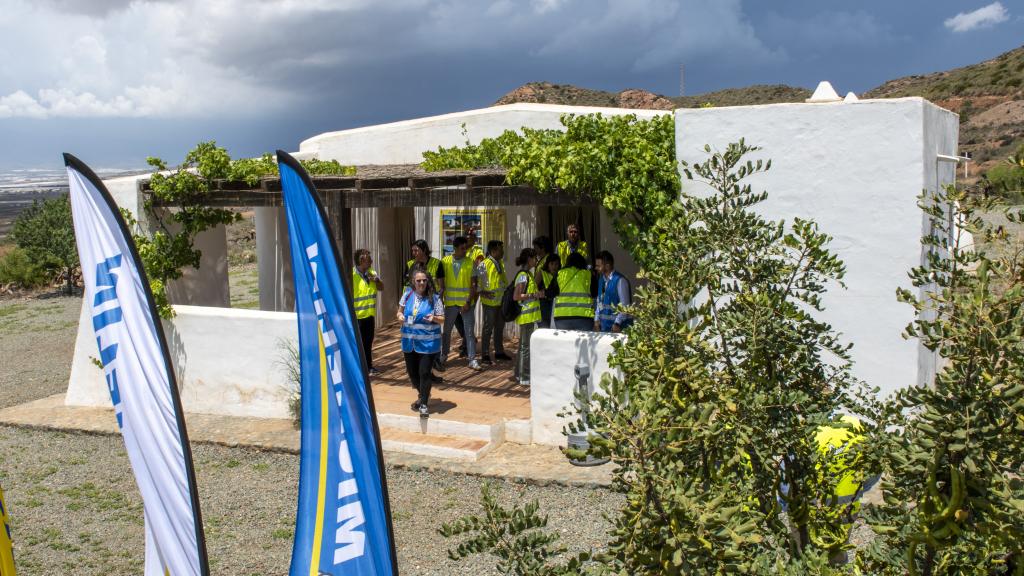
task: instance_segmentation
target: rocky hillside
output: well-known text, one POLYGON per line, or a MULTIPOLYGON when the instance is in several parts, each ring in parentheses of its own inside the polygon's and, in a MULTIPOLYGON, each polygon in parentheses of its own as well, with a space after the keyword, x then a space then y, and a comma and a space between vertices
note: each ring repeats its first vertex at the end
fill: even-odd
POLYGON ((945 108, 959 113, 961 122, 960 144, 962 152, 969 152, 975 160, 973 168, 976 174, 1009 156, 1024 140, 1024 46, 983 62, 942 72, 912 76, 891 80, 864 94, 870 98, 887 98, 909 96, 922 96, 945 108))
POLYGON ((629 89, 616 93, 545 82, 532 82, 524 85, 510 92, 497 101, 495 105, 525 102, 586 106, 616 107, 638 109, 655 109, 694 108, 708 103, 718 106, 728 106, 802 101, 812 95, 810 90, 782 85, 756 85, 744 88, 732 88, 698 95, 672 98, 639 89, 629 89))
MULTIPOLYGON (((961 152, 969 152, 974 160, 970 166, 973 178, 1008 156, 1024 141, 1024 46, 983 62, 952 70, 891 80, 861 95, 862 98, 890 98, 910 96, 921 96, 961 115, 960 141, 961 152)), ((696 107, 708 103, 717 106, 730 106, 802 101, 811 95, 808 89, 783 85, 761 85, 728 89, 686 97, 669 97, 638 89, 631 89, 616 93, 536 81, 520 87, 500 98, 496 103, 532 102, 573 105, 655 109, 671 109, 679 107, 696 107)))

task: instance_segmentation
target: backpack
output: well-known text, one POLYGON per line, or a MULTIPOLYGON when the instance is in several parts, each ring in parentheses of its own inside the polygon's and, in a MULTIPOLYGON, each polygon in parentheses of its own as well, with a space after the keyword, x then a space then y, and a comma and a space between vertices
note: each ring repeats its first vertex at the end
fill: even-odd
POLYGON ((509 322, 514 321, 520 315, 522 308, 521 304, 514 299, 514 295, 516 283, 512 281, 505 289, 501 301, 501 311, 504 321, 509 322))

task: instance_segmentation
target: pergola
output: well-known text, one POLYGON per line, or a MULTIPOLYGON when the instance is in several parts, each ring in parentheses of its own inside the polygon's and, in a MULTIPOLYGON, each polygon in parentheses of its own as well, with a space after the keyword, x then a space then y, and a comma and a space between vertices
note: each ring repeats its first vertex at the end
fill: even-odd
MULTIPOLYGON (((540 191, 530 186, 508 184, 504 168, 497 167, 468 170, 425 171, 419 164, 358 165, 354 176, 310 176, 324 207, 345 265, 351 266, 352 230, 352 208, 378 208, 460 206, 510 207, 517 206, 558 206, 593 207, 598 205, 589 195, 574 195, 561 190, 540 191)), ((265 177, 254 185, 242 180, 216 180, 205 204, 212 207, 239 208, 282 207, 281 182, 279 177, 265 177)), ((140 182, 140 192, 145 195, 151 191, 148 179, 140 182)), ((157 202, 154 206, 172 208, 173 204, 157 202)))

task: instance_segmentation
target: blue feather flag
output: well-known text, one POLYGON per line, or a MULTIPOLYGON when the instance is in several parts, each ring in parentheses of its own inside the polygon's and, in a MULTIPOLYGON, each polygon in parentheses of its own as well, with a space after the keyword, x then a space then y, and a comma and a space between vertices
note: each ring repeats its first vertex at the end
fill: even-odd
POLYGON ((296 298, 301 376, 301 445, 299 491, 294 546, 290 569, 290 576, 398 575, 397 564, 380 439, 363 353, 345 275, 341 274, 338 252, 324 214, 324 210, 307 173, 296 160, 282 150, 277 153, 287 220, 296 298))

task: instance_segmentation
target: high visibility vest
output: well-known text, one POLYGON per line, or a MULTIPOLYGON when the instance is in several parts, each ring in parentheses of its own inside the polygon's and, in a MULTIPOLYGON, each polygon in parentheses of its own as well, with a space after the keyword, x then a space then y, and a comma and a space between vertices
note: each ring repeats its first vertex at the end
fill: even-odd
POLYGON ((480 245, 474 244, 467 252, 467 257, 475 264, 478 258, 485 258, 486 255, 480 245))
POLYGON ((413 294, 406 299, 404 310, 404 320, 401 327, 401 346, 403 352, 415 352, 423 354, 439 353, 441 349, 442 328, 439 324, 427 321, 426 316, 434 313, 435 303, 441 298, 435 294, 430 299, 422 299, 413 294))
POLYGON ((442 262, 444 270, 445 286, 444 302, 446 306, 464 306, 469 298, 475 264, 468 256, 456 260, 452 254, 443 258, 442 262))
MULTIPOLYGON (((434 280, 435 278, 435 286, 438 274, 441 269, 441 261, 434 257, 429 257, 426 265, 427 271, 434 280)), ((408 282, 409 273, 416 262, 413 258, 407 261, 407 269, 406 274, 408 282)))
POLYGON ((481 296, 481 300, 484 305, 491 306, 500 306, 504 290, 507 284, 503 263, 499 262, 492 257, 487 257, 484 262, 485 275, 484 276, 484 287, 480 290, 494 292, 490 298, 481 296))
MULTIPOLYGON (((531 300, 520 301, 521 309, 519 316, 516 319, 516 323, 520 325, 538 322, 541 320, 540 302, 535 298, 531 300)), ((517 273, 516 281, 521 275, 525 275, 528 279, 527 284, 523 291, 523 295, 537 294, 537 287, 532 272, 522 270, 517 273)))
POLYGON ((618 287, 619 282, 628 282, 618 271, 613 271, 611 279, 607 279, 602 275, 599 281, 597 305, 598 311, 598 319, 600 323, 601 331, 610 331, 614 323, 617 313, 615 308, 621 304, 618 287))
MULTIPOLYGON (((837 505, 847 504, 861 496, 868 488, 876 482, 878 478, 867 478, 863 471, 858 469, 859 459, 847 458, 845 453, 847 448, 863 441, 864 435, 860 433, 863 429, 861 422, 855 416, 845 415, 839 419, 847 426, 824 425, 819 427, 815 436, 815 440, 819 452, 824 455, 834 450, 832 471, 839 476, 836 480, 835 493, 837 505)), ((859 502, 853 505, 853 512, 859 511, 859 502)))
POLYGON ((375 276, 376 272, 371 268, 367 270, 367 278, 360 273, 356 267, 353 267, 353 277, 352 281, 353 297, 353 305, 357 320, 376 316, 377 295, 378 293, 376 282, 369 280, 368 276, 375 276))
POLYGON ((554 318, 569 317, 593 317, 593 303, 590 293, 590 271, 585 269, 571 268, 564 268, 559 271, 558 275, 559 293, 555 300, 553 307, 553 314, 554 318))
POLYGON ((560 242, 557 246, 557 251, 563 268, 566 266, 567 260, 570 254, 574 252, 578 252, 585 258, 589 256, 588 247, 586 241, 581 240, 576 244, 575 249, 567 240, 560 242))

